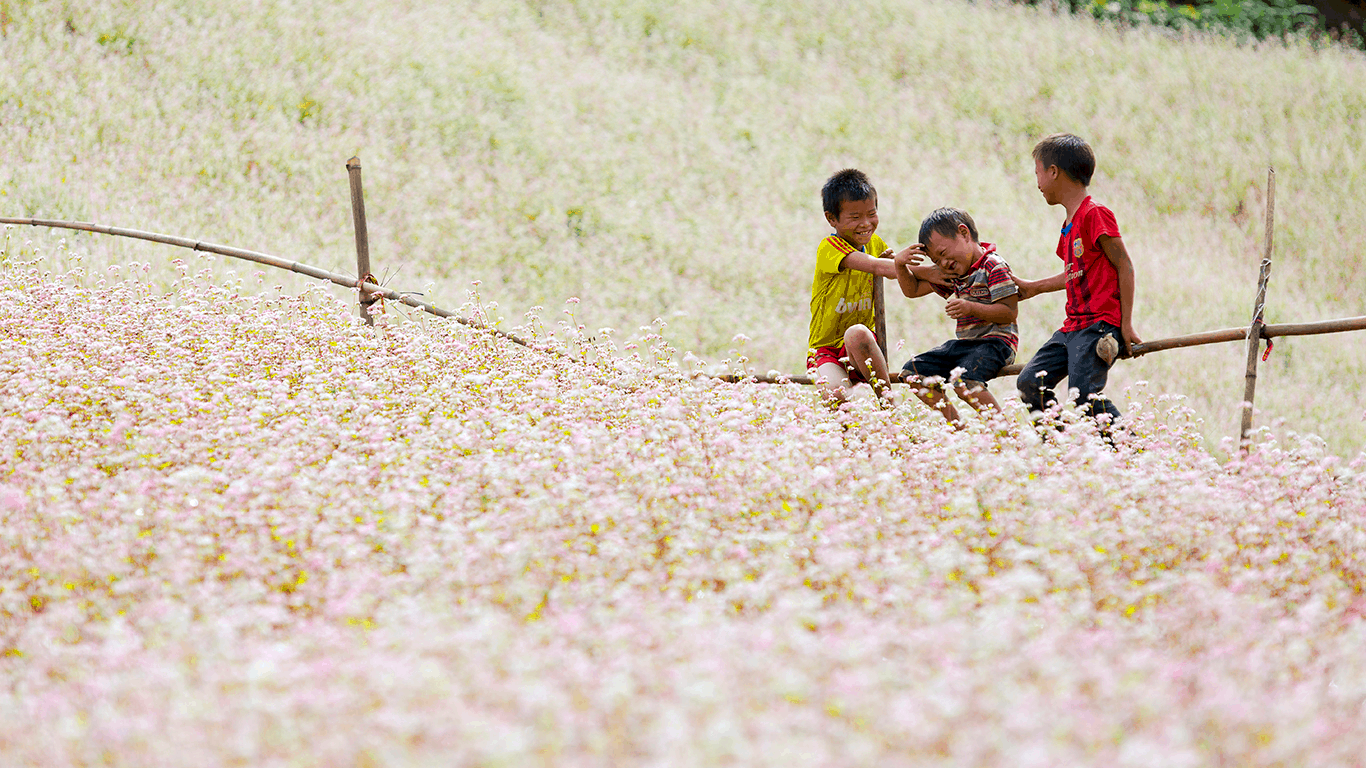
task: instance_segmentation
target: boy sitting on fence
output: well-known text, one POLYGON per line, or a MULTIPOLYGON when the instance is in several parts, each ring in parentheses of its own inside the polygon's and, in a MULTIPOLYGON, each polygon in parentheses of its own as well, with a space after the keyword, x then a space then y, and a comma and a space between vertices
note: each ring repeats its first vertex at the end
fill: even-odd
POLYGON ((1018 290, 1007 264, 996 253, 996 245, 980 242, 975 222, 967 212, 953 208, 941 208, 931 213, 921 224, 918 243, 895 256, 897 278, 904 295, 913 299, 934 292, 946 298, 946 314, 957 321, 955 338, 908 361, 904 367, 907 382, 913 386, 918 397, 929 407, 940 411, 951 424, 962 427, 961 419, 942 391, 942 382, 951 381, 959 397, 979 412, 989 407, 999 414, 1000 406, 987 388, 987 382, 1014 359, 1018 343, 1017 316, 1018 290), (912 256, 927 254, 945 282, 932 282, 908 269, 912 256))
MULTIPOLYGON (((826 220, 835 231, 819 243, 811 292, 809 338, 807 365, 821 394, 831 403, 843 403, 851 386, 859 382, 870 383, 881 397, 890 383, 887 364, 874 333, 873 283, 875 276, 895 279, 897 270, 891 257, 893 252, 875 232, 878 226, 877 195, 866 174, 854 169, 844 169, 830 177, 822 188, 822 201, 826 220)), ((906 264, 918 264, 921 257, 906 251, 896 255, 906 264)))
POLYGON ((1044 292, 1066 290, 1065 324, 1033 355, 1016 380, 1023 401, 1037 413, 1055 401, 1054 386, 1066 375, 1071 389, 1077 390, 1077 405, 1093 417, 1105 412, 1112 420, 1120 415, 1114 404, 1102 393, 1112 362, 1121 350, 1127 355, 1139 339, 1131 324, 1135 278, 1133 265, 1120 235, 1114 213, 1092 200, 1087 189, 1095 168, 1095 156, 1090 146, 1081 138, 1068 134, 1055 134, 1040 141, 1033 150, 1037 185, 1047 204, 1065 206, 1066 216, 1056 252, 1065 265, 1062 273, 1036 281, 1017 280, 1022 300, 1044 292))

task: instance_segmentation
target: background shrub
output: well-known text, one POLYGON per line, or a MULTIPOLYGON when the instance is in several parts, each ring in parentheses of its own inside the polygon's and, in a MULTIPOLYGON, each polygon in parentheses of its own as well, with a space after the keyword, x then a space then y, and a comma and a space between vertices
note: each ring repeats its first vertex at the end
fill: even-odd
POLYGON ((1360 12, 1352 14, 1350 8, 1356 4, 1345 2, 1308 4, 1289 0, 1252 0, 1248 2, 1234 2, 1230 0, 1197 0, 1187 3, 1170 3, 1163 0, 1052 0, 1048 3, 1026 0, 1028 5, 1055 5, 1067 8, 1075 13, 1087 13, 1099 20, 1131 24, 1151 24, 1181 31, 1197 30, 1227 33, 1242 38, 1262 40, 1305 33, 1317 37, 1325 35, 1356 48, 1366 46, 1360 12))

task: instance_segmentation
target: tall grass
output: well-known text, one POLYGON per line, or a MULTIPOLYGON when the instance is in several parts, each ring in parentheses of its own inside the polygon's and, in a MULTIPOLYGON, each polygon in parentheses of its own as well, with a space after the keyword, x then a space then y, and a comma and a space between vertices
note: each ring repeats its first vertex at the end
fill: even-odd
MULTIPOLYGON (((0 89, 0 211, 136 226, 260 249, 344 271, 352 262, 344 160, 363 157, 376 274, 456 304, 471 280, 510 317, 575 296, 588 327, 634 328, 661 317, 673 345, 716 362, 732 356, 732 337, 743 332, 753 366, 795 371, 803 362, 813 244, 826 232, 816 193, 827 174, 848 164, 866 169, 879 187, 884 236, 893 244, 908 243, 924 213, 944 203, 967 208, 1022 276, 1052 274, 1059 211, 1045 207, 1033 184, 1029 148, 1043 134, 1066 129, 1088 137, 1100 157, 1092 192, 1115 210, 1138 269, 1137 329, 1148 338, 1247 323, 1260 253, 1266 167, 1278 169, 1277 252, 1267 316, 1270 322, 1322 319, 1366 312, 1366 288, 1357 254, 1366 238, 1363 114, 1366 110, 1366 60, 1359 53, 1300 44, 1239 45, 1227 39, 1098 26, 1095 22, 1018 6, 876 0, 847 15, 818 2, 689 4, 610 0, 605 2, 335 3, 3 3, 0 89)), ((1366 405, 1358 385, 1366 371, 1366 342, 1358 335, 1282 340, 1262 370, 1259 423, 1320 434, 1341 454, 1366 445, 1366 405)), ((1165 353, 1118 366, 1109 389, 1118 395, 1137 382, 1187 398, 1212 442, 1236 426, 1243 350, 1229 346, 1165 353)), ((902 358, 948 337, 952 328, 933 301, 891 301, 888 326, 902 358)), ((170 260, 157 246, 26 231, 37 247, 53 252, 60 236, 93 261, 170 260)), ((1023 358, 1062 320, 1060 297, 1026 303, 1021 315, 1023 358)))

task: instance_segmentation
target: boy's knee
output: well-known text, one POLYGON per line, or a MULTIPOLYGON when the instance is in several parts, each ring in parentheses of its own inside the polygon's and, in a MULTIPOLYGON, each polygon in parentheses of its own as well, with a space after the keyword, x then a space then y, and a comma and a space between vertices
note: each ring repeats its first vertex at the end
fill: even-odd
POLYGON ((864 345, 875 342, 875 336, 867 327, 861 324, 855 324, 846 330, 844 336, 844 340, 846 348, 855 345, 864 345))

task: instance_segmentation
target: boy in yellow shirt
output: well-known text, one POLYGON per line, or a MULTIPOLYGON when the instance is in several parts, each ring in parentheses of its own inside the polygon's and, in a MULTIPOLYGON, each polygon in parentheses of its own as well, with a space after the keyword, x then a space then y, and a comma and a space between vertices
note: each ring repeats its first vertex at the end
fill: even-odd
MULTIPOLYGON (((845 169, 829 177, 821 192, 826 221, 835 230, 818 245, 810 308, 811 313, 807 366, 823 396, 833 403, 845 402, 848 390, 857 382, 870 383, 880 395, 890 383, 886 361, 874 333, 873 282, 874 276, 897 280, 893 251, 875 234, 878 224, 876 191, 865 174, 855 169, 845 169)), ((920 263, 919 254, 909 255, 910 264, 920 263)))

